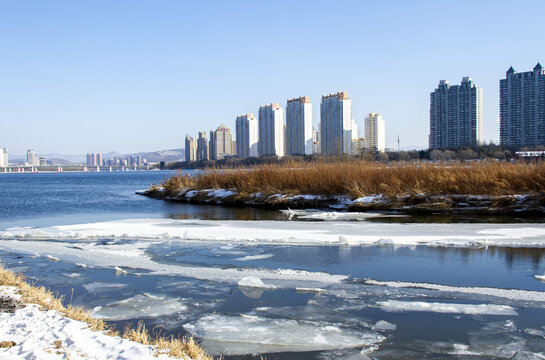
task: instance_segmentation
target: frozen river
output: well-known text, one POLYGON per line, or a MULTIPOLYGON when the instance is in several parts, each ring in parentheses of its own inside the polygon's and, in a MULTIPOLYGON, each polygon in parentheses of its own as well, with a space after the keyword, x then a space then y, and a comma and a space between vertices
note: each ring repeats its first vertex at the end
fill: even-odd
POLYGON ((284 212, 169 203, 138 196, 133 193, 170 174, 165 172, 132 172, 124 173, 0 174, 0 259, 2 263, 65 296, 67 302, 85 307, 123 329, 123 323, 143 320, 156 331, 177 336, 192 333, 209 353, 231 359, 253 359, 260 353, 270 359, 397 359, 401 358, 474 359, 545 359, 545 226, 541 219, 477 218, 417 218, 311 211, 284 212))

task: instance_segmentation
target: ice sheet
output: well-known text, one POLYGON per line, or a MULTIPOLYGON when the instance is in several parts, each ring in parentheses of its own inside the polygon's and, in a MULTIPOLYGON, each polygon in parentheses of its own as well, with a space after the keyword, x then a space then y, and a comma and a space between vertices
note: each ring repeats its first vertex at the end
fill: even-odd
MULTIPOLYGON (((4 239, 93 239, 98 237, 117 239, 143 239, 163 241, 194 241, 242 243, 268 243, 275 244, 282 243, 295 245, 338 244, 339 236, 343 237, 348 245, 372 245, 382 239, 388 239, 394 245, 410 246, 414 245, 472 247, 478 246, 545 247, 545 224, 390 224, 386 227, 381 223, 351 222, 338 223, 334 221, 311 223, 272 221, 223 221, 201 220, 147 219, 124 220, 86 224, 15 230, 1 232, 0 237, 4 239)), ((345 218, 353 215, 342 213, 345 218)))
POLYGON ((210 314, 200 318, 195 322, 184 325, 184 329, 203 340, 203 346, 214 354, 238 355, 271 352, 298 351, 315 351, 369 346, 383 341, 385 337, 373 331, 349 329, 325 323, 309 321, 299 321, 282 318, 267 318, 259 316, 249 315, 234 316, 230 315, 210 314))
POLYGON ((496 315, 513 316, 518 314, 511 306, 490 304, 468 304, 448 303, 413 301, 388 300, 377 302, 381 310, 388 312, 411 312, 409 311, 419 312, 453 313, 479 315, 496 315))
MULTIPOLYGON (((154 241, 144 240, 123 241, 115 245, 103 245, 99 242, 84 241, 78 242, 74 247, 74 242, 52 241, 35 241, 23 239, 25 240, 1 240, 0 248, 7 251, 31 254, 35 252, 53 254, 64 262, 81 263, 97 267, 109 268, 113 270, 117 267, 123 269, 133 269, 130 273, 137 273, 137 270, 145 270, 150 275, 180 276, 204 280, 235 284, 247 277, 257 277, 276 287, 285 287, 294 288, 298 286, 309 287, 337 283, 348 277, 344 275, 334 275, 321 272, 313 272, 302 270, 285 269, 237 268, 226 268, 177 264, 167 264, 153 261, 146 252, 147 248, 158 243, 154 241)), ((100 287, 104 284, 87 284, 88 291, 101 291, 100 287)))
POLYGON ((371 279, 368 279, 364 282, 369 285, 374 285, 398 288, 417 288, 441 291, 444 292, 455 292, 460 293, 484 295, 510 299, 511 300, 531 301, 540 302, 545 302, 545 292, 527 290, 509 289, 482 287, 460 287, 436 284, 411 282, 391 281, 379 281, 371 279))

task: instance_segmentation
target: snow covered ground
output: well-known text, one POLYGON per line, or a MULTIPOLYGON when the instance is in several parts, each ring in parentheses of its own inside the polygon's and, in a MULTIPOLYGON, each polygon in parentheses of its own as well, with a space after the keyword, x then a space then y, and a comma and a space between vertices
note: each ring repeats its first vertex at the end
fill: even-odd
MULTIPOLYGON (((30 304, 12 313, 6 313, 0 312, 0 332, 2 341, 13 341, 15 345, 8 348, 0 348, 0 359, 12 360, 19 359, 122 359, 130 360, 159 359, 173 359, 163 354, 156 357, 154 347, 144 345, 117 337, 113 337, 97 331, 91 331, 86 323, 61 316, 57 311, 43 311, 36 305, 30 304)), ((0 296, 18 299, 15 287, 0 287, 0 296)))

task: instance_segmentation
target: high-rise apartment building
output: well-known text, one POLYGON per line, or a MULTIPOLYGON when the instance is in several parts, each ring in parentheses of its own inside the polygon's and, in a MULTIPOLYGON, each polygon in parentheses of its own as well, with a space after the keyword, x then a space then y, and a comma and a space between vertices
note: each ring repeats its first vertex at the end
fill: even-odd
POLYGON ((378 114, 374 113, 369 113, 364 122, 365 136, 364 134, 365 143, 365 147, 373 151, 385 151, 385 124, 382 116, 378 114))
POLYGON ((34 150, 30 149, 28 150, 27 151, 27 165, 30 166, 39 166, 39 159, 35 154, 34 150))
POLYGON ((239 158, 258 157, 258 121, 253 114, 243 114, 236 117, 236 156, 239 158))
POLYGON ((93 153, 87 153, 86 156, 86 165, 88 166, 92 166, 96 165, 96 155, 93 153))
POLYGON ((212 160, 221 160, 227 157, 232 156, 232 135, 231 130, 227 128, 223 123, 214 131, 210 131, 209 153, 212 160))
POLYGON ((528 147, 545 146, 545 69, 538 63, 532 71, 517 73, 511 66, 506 73, 506 78, 500 80, 500 144, 505 147, 519 148, 524 147, 528 147))
POLYGON ((476 86, 470 77, 464 77, 460 85, 456 85, 450 86, 447 80, 441 80, 438 87, 430 95, 430 126, 429 145, 430 149, 472 147, 476 147, 482 143, 482 89, 476 86))
POLYGON ((8 149, 6 148, 0 148, 0 167, 7 167, 8 165, 8 149))
POLYGON ((333 94, 323 95, 321 105, 321 126, 320 131, 321 153, 328 156, 333 155, 350 154, 352 142, 352 104, 346 92, 340 92, 333 94))
POLYGON ((280 107, 278 103, 273 103, 261 106, 260 107, 258 117, 259 130, 258 131, 259 138, 258 145, 258 149, 259 155, 275 155, 280 157, 284 156, 284 135, 283 112, 282 108, 280 107))
POLYGON ((206 137, 206 132, 199 132, 198 138, 197 141, 197 160, 199 161, 204 160, 208 160, 210 159, 209 154, 209 147, 208 140, 206 137))
POLYGON ((101 166, 103 165, 103 157, 101 153, 97 153, 96 156, 96 165, 101 166))
POLYGON ((287 155, 299 155, 312 154, 312 105, 308 96, 303 96, 298 98, 294 98, 287 101, 286 112, 286 126, 287 130, 286 139, 286 151, 287 155))
POLYGON ((195 138, 190 136, 186 136, 185 139, 185 161, 196 161, 197 157, 197 143, 195 138))

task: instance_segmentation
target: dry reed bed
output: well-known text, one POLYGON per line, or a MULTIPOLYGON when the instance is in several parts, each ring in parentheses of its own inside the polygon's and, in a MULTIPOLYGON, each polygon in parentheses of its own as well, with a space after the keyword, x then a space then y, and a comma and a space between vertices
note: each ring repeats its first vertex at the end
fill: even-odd
POLYGON ((193 176, 179 174, 165 180, 160 184, 167 194, 175 195, 182 189, 232 189, 242 196, 257 192, 267 195, 279 193, 288 195, 307 194, 331 196, 332 195, 346 195, 354 198, 366 195, 383 194, 389 196, 414 194, 441 195, 457 194, 464 195, 486 195, 545 194, 545 162, 527 163, 402 163, 385 164, 352 161, 331 163, 309 163, 295 162, 279 165, 262 165, 247 169, 209 169, 193 176))
MULTIPOLYGON (((118 332, 114 331, 100 319, 93 318, 90 313, 81 307, 74 307, 70 305, 64 306, 62 303, 62 298, 57 297, 49 291, 43 287, 34 286, 26 281, 24 276, 15 274, 0 265, 0 286, 15 286, 21 296, 21 302, 25 304, 36 304, 45 310, 54 310, 71 319, 84 322, 88 324, 91 330, 96 331, 103 331, 106 335, 119 336, 118 332)), ((167 338, 159 336, 151 336, 145 327, 140 321, 136 329, 131 329, 129 325, 125 329, 122 338, 141 343, 145 345, 151 345, 155 346, 157 355, 162 354, 166 354, 176 358, 202 360, 212 360, 213 358, 206 355, 204 351, 196 344, 192 338, 186 338, 180 339, 171 337, 167 338)))

